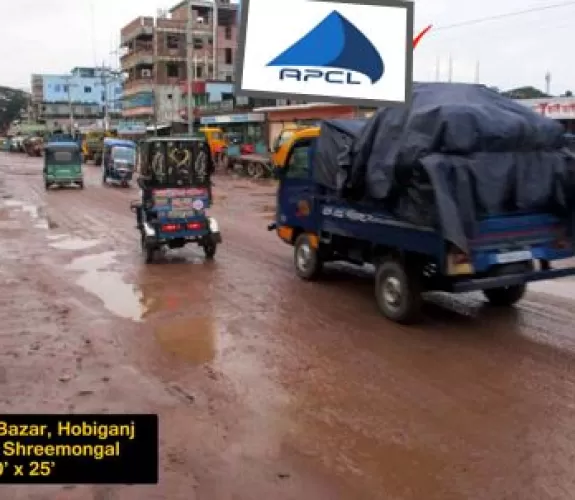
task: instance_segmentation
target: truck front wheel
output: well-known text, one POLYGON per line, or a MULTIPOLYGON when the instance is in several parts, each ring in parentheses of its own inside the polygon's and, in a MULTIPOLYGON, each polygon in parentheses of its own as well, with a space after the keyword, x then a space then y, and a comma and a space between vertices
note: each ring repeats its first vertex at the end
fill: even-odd
POLYGON ((294 264, 297 276, 302 279, 311 281, 317 278, 322 271, 323 263, 317 250, 312 246, 310 238, 305 232, 297 237, 294 247, 294 264))
POLYGON ((403 324, 411 324, 416 322, 421 318, 422 298, 421 293, 422 291, 420 278, 418 274, 407 270, 403 264, 395 260, 385 260, 378 265, 375 278, 375 294, 379 310, 386 317, 395 322, 403 324))
POLYGON ((512 306, 522 299, 526 291, 526 287, 525 283, 520 285, 516 285, 505 287, 489 289, 486 289, 482 291, 484 295, 491 305, 498 307, 507 307, 512 306))

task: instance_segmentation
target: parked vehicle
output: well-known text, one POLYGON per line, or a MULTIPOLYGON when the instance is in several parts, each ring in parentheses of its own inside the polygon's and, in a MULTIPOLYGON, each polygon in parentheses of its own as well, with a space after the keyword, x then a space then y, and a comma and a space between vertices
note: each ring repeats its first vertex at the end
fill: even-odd
POLYGON ((136 213, 137 227, 140 233, 141 247, 147 263, 153 262, 159 251, 165 248, 173 249, 182 247, 189 243, 195 243, 203 248, 206 258, 210 259, 214 258, 218 244, 222 241, 217 221, 206 213, 212 203, 211 176, 214 170, 208 143, 203 138, 179 137, 155 137, 145 140, 141 145, 141 163, 138 183, 141 189, 141 198, 131 204, 131 210, 136 213))
POLYGON ((106 138, 116 138, 118 135, 116 130, 94 130, 86 133, 82 143, 82 148, 84 151, 84 160, 86 161, 93 160, 95 165, 101 166, 103 158, 104 140, 106 138))
POLYGON ((38 136, 28 137, 24 142, 24 146, 26 153, 30 156, 34 157, 38 157, 42 156, 43 148, 43 138, 38 136))
MULTIPOLYGON (((490 303, 500 306, 511 306, 522 298, 528 282, 575 275, 575 266, 553 267, 554 261, 574 257, 573 226, 573 207, 550 209, 511 209, 502 213, 481 213, 470 226, 471 233, 461 247, 453 244, 451 229, 435 223, 410 222, 398 209, 405 205, 380 203, 353 190, 373 181, 372 172, 360 167, 352 171, 343 167, 341 154, 364 130, 365 122, 332 120, 319 127, 298 130, 276 150, 278 182, 276 221, 268 226, 285 242, 293 246, 295 272, 303 280, 319 278, 324 264, 335 261, 345 261, 356 265, 373 264, 375 268, 375 295, 379 309, 387 318, 402 323, 415 322, 419 317, 423 292, 436 290, 454 292, 481 290, 490 303), (348 138, 330 152, 328 143, 335 144, 343 136, 348 138), (338 175, 348 179, 338 188, 335 181, 338 175), (334 183, 328 188, 326 170, 334 183)), ((550 169, 574 168, 563 152, 548 152, 549 166, 538 167, 541 185, 550 177, 561 178, 550 169)), ((486 168, 497 168, 488 161, 510 157, 496 151, 473 161, 483 161, 486 168)), ((435 155, 431 161, 456 162, 467 165, 467 158, 435 155)), ((403 186, 395 185, 394 197, 414 194, 405 188, 409 181, 402 177, 403 186)), ((534 114, 527 117, 542 128, 553 129, 554 124, 537 122, 534 114)), ((522 195, 521 204, 537 208, 537 203, 522 195)), ((574 187, 555 185, 554 189, 570 192, 574 187)), ((502 130, 523 133, 521 127, 507 129, 498 122, 502 130)), ((416 216, 422 219, 430 215, 419 208, 416 216)), ((384 122, 384 118, 379 122, 369 122, 375 131, 384 122)), ((434 206, 442 208, 435 190, 434 206)), ((407 171, 397 168, 396 175, 406 176, 407 171)), ((460 134, 470 130, 456 125, 460 134)), ((542 153, 536 151, 531 158, 541 158, 542 153)), ((473 201, 464 199, 460 206, 465 206, 473 201)), ((445 125, 438 125, 437 130, 446 131, 445 125)), ((423 127, 418 138, 426 137, 423 127)), ((378 173, 378 182, 386 179, 378 173)), ((517 153, 520 160, 527 153, 517 153)), ((457 102, 447 98, 442 102, 457 102)), ((508 182, 517 182, 510 176, 508 182)), ((419 193, 425 195, 423 186, 419 193)))
POLYGON ((104 144, 102 170, 102 183, 106 186, 109 182, 119 184, 123 187, 128 187, 133 176, 137 161, 137 146, 135 142, 127 140, 110 138, 104 138, 104 144))
POLYGON ((43 174, 45 189, 47 190, 54 185, 60 187, 64 186, 77 185, 82 189, 84 188, 84 181, 82 165, 82 160, 80 147, 77 142, 70 142, 59 141, 55 142, 48 142, 45 146, 44 165, 43 174))
POLYGON ((203 127, 198 130, 205 138, 209 146, 213 161, 215 165, 220 164, 221 160, 221 156, 227 146, 227 142, 224 136, 222 129, 215 127, 203 127))

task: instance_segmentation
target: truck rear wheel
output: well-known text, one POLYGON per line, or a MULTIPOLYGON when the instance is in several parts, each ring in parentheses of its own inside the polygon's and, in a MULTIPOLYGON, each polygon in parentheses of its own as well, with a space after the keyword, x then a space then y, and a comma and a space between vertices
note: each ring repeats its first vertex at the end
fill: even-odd
POLYGON ((407 270, 403 264, 396 260, 385 260, 377 266, 375 281, 375 295, 380 312, 389 319, 395 322, 403 324, 412 324, 418 321, 421 316, 422 302, 422 294, 421 281, 418 274, 407 270))
POLYGON ((513 306, 522 299, 526 291, 526 287, 525 283, 520 285, 515 285, 507 287, 488 289, 483 290, 482 292, 491 305, 498 307, 506 307, 513 306))
POLYGON ((311 281, 317 278, 321 273, 323 266, 323 262, 317 250, 312 246, 310 238, 305 232, 297 237, 294 247, 294 264, 297 276, 302 279, 311 281))

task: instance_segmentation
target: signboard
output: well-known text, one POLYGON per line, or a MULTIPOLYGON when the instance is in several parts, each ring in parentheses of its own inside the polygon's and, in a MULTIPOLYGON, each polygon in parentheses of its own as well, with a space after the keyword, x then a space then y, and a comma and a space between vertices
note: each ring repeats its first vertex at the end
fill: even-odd
POLYGON ((203 125, 221 124, 236 123, 245 123, 254 122, 261 123, 265 121, 265 115, 260 113, 246 113, 244 114, 224 115, 201 117, 199 122, 203 125))
POLYGON ((575 120, 575 98, 565 97, 561 97, 557 98, 525 99, 518 99, 517 102, 529 107, 539 114, 546 116, 552 119, 561 120, 575 120))
POLYGON ((146 134, 146 127, 147 127, 145 122, 131 121, 120 121, 117 125, 117 130, 119 135, 131 135, 146 134))
POLYGON ((154 208, 158 211, 160 217, 179 218, 184 218, 191 217, 203 214, 203 212, 209 205, 209 194, 207 189, 201 188, 173 188, 171 189, 159 189, 153 191, 154 208))
POLYGON ((307 100, 358 105, 365 103, 373 106, 406 104, 410 102, 413 79, 413 3, 393 0, 242 0, 237 72, 239 82, 236 91, 238 95, 279 99, 307 100), (268 20, 276 18, 281 11, 281 23, 273 23, 268 20))

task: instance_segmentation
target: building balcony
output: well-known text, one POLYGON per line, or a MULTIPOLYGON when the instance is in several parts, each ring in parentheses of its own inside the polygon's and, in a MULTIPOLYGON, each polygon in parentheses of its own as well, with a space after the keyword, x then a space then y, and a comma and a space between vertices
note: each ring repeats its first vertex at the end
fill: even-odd
POLYGON ((120 61, 122 69, 125 70, 132 68, 136 66, 143 65, 152 66, 154 62, 153 50, 151 44, 149 49, 140 49, 129 53, 121 57, 120 61))
POLYGON ((123 93, 124 96, 131 95, 135 94, 139 92, 150 92, 153 90, 154 80, 152 77, 147 77, 145 78, 136 78, 127 80, 124 82, 123 93))
POLYGON ((185 21, 170 19, 162 19, 160 18, 156 20, 156 27, 158 31, 167 32, 180 33, 185 31, 186 27, 186 23, 185 21))
POLYGON ((146 117, 153 116, 154 112, 153 107, 147 107, 141 106, 143 107, 136 107, 128 109, 124 109, 122 112, 122 117, 125 118, 146 117))
POLYGON ((154 32, 154 17, 138 17, 130 23, 121 29, 121 45, 124 46, 136 38, 143 35, 152 36, 154 32))
POLYGON ((159 47, 157 56, 158 60, 165 61, 165 62, 182 60, 186 58, 186 52, 185 47, 173 48, 159 47))

